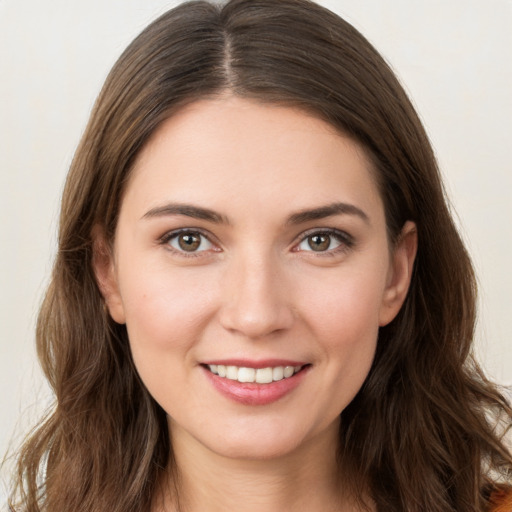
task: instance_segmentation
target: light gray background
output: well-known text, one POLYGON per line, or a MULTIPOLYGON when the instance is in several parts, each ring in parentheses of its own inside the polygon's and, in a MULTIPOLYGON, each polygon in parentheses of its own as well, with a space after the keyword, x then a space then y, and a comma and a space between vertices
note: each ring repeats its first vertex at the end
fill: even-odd
MULTIPOLYGON (((59 198, 65 174, 95 98, 110 67, 129 41, 157 16, 178 2, 165 0, 0 0, 0 419, 0 454, 4 453, 8 443, 18 439, 48 402, 49 394, 37 368, 33 341, 34 321, 49 275, 54 252, 59 198)), ((370 39, 394 67, 417 107, 434 144, 461 229, 471 251, 480 279, 480 318, 477 336, 477 350, 490 375, 503 384, 512 384, 512 353, 510 339, 512 328, 512 238, 511 231, 512 211, 510 149, 512 142, 512 0, 326 0, 321 3, 347 18, 370 39)))

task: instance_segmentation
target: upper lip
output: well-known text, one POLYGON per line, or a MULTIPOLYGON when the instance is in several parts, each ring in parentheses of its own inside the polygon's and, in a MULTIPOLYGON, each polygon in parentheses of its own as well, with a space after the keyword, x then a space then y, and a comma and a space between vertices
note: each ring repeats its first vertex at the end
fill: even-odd
POLYGON ((215 359, 202 362, 205 365, 216 365, 233 366, 251 368, 257 369, 270 367, 289 366, 303 366, 307 364, 307 362, 288 359, 278 359, 274 358, 253 360, 245 359, 236 359, 215 359))

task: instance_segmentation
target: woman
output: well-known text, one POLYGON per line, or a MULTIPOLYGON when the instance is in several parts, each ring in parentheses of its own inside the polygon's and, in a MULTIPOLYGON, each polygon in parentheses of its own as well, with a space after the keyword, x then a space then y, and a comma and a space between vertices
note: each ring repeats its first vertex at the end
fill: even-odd
POLYGON ((234 0, 221 7, 202 2, 181 5, 154 22, 129 46, 109 75, 72 164, 63 198, 57 260, 38 324, 38 348, 43 366, 56 395, 56 408, 25 445, 19 463, 19 502, 12 510, 137 511, 279 510, 480 511, 509 506, 512 457, 503 437, 510 427, 512 410, 495 386, 487 380, 472 357, 471 348, 475 314, 475 283, 471 264, 448 211, 433 153, 420 121, 400 85, 381 57, 357 31, 332 13, 305 0, 234 0))

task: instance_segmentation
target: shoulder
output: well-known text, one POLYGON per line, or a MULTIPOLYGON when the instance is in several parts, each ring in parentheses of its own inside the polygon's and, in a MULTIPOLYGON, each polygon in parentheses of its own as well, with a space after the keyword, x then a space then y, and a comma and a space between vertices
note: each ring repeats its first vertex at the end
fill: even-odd
POLYGON ((502 488, 494 492, 491 497, 491 506, 488 512, 512 512, 512 487, 508 487, 506 488, 502 488))

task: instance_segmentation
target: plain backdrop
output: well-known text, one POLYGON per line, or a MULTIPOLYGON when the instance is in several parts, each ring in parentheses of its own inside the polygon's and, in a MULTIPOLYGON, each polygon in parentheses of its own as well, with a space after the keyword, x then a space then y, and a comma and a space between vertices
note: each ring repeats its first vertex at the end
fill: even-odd
MULTIPOLYGON (((0 0, 0 423, 0 459, 9 443, 17 442, 50 401, 50 395, 37 366, 34 345, 34 322, 49 277, 55 248, 58 205, 65 175, 95 98, 110 67, 131 39, 157 16, 177 3, 167 0, 0 0)), ((327 0, 320 2, 352 22, 380 50, 398 74, 416 106, 433 142, 460 228, 472 254, 480 281, 480 314, 477 335, 477 351, 489 374, 503 384, 512 384, 512 353, 510 339, 512 328, 512 231, 512 180, 510 152, 512 138, 512 0, 327 0)))

